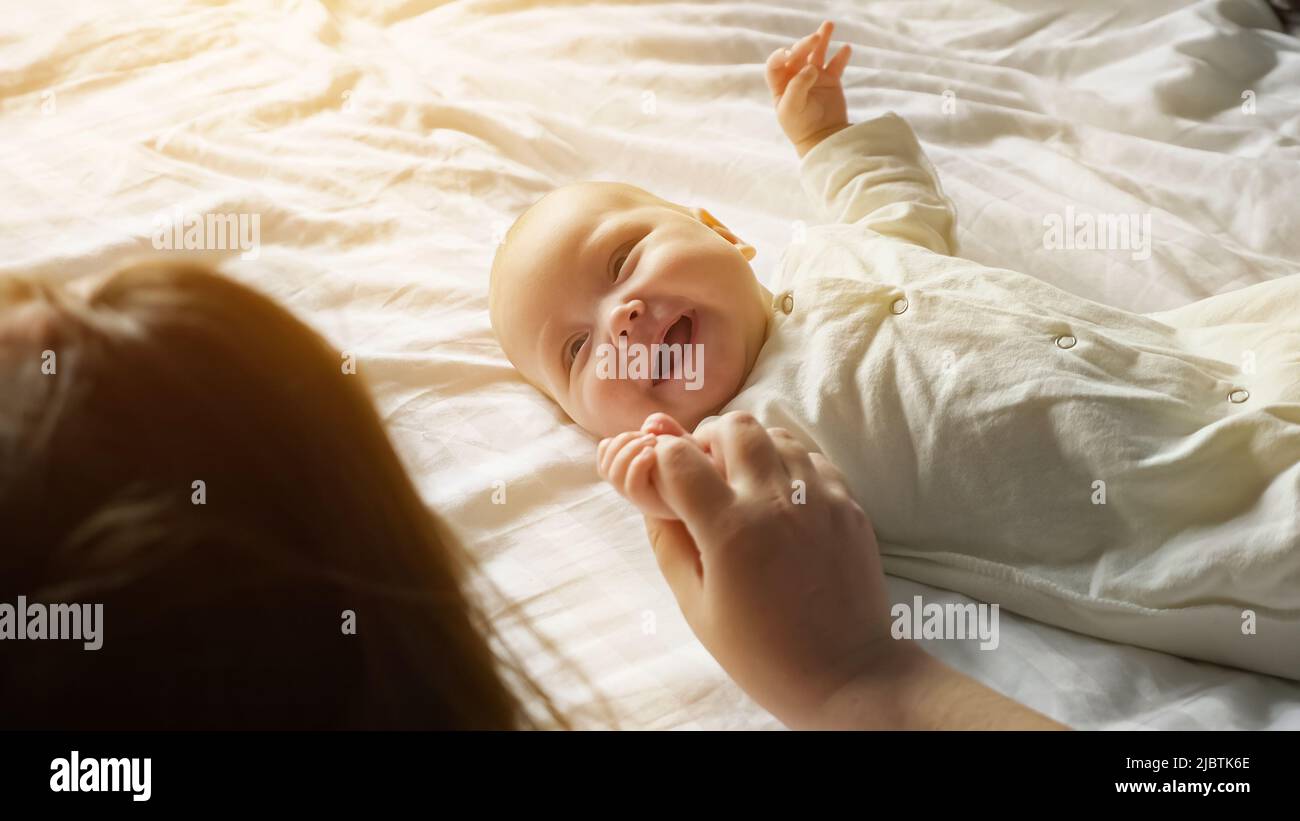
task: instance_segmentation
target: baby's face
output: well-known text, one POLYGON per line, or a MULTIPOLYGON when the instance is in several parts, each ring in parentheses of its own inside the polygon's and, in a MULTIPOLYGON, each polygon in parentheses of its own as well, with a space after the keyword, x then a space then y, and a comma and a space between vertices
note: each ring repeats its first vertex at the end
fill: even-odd
POLYGON ((601 182, 570 185, 545 196, 516 223, 494 260, 490 301, 493 326, 507 356, 528 380, 549 394, 581 427, 602 436, 639 428, 649 413, 667 412, 689 429, 730 401, 743 384, 765 339, 771 299, 748 265, 753 251, 719 226, 705 224, 711 218, 660 199, 634 186, 601 182), (668 345, 684 345, 674 368, 648 372, 633 362, 648 363, 668 345))

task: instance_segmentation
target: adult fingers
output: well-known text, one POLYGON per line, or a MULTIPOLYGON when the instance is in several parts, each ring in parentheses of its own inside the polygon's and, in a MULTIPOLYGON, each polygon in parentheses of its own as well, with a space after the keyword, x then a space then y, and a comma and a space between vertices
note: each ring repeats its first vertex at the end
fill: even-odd
POLYGON ((720 452, 728 480, 750 488, 775 481, 785 484, 788 474, 771 438, 763 427, 750 413, 734 412, 709 421, 697 429, 696 437, 707 443, 714 452, 720 452))
POLYGON ((767 429, 776 449, 786 468, 787 473, 794 479, 802 479, 806 481, 816 473, 811 461, 808 448, 787 429, 776 427, 767 429))
POLYGON ((825 483, 848 495, 847 483, 844 474, 822 454, 817 452, 810 452, 809 458, 812 465, 825 483))

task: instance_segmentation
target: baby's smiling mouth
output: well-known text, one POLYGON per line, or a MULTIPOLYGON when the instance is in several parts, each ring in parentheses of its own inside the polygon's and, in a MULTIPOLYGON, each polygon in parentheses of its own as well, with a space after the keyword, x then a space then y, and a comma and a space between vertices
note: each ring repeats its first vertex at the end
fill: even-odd
POLYGON ((665 329, 657 350, 658 377, 652 379, 652 385, 656 386, 671 379, 684 378, 681 367, 686 354, 685 347, 690 344, 694 334, 695 319, 689 314, 683 314, 665 329), (677 353, 675 357, 672 346, 677 346, 677 353))

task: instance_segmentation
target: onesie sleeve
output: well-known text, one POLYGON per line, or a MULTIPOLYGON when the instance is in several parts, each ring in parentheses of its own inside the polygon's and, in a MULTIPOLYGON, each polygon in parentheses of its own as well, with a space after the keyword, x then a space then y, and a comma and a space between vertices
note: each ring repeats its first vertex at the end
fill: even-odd
POLYGON ((910 126, 899 116, 891 112, 848 127, 823 140, 802 158, 800 172, 804 191, 832 222, 857 224, 876 233, 925 247, 940 254, 953 254, 956 249, 956 215, 954 206, 941 189, 936 172, 925 155, 910 126))

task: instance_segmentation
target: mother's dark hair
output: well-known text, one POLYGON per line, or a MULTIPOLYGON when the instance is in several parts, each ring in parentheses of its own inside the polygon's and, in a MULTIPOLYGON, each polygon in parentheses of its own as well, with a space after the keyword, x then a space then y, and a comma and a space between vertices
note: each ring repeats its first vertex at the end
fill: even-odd
POLYGON ((26 280, 0 281, 0 602, 103 603, 103 647, 91 652, 75 641, 0 641, 0 724, 31 727, 490 728, 567 725, 565 719, 498 638, 466 590, 472 563, 442 523, 427 510, 394 451, 359 376, 346 373, 339 353, 289 313, 250 289, 195 265, 152 263, 112 274, 85 297, 26 280), (356 635, 343 633, 343 611, 355 612, 356 635))

